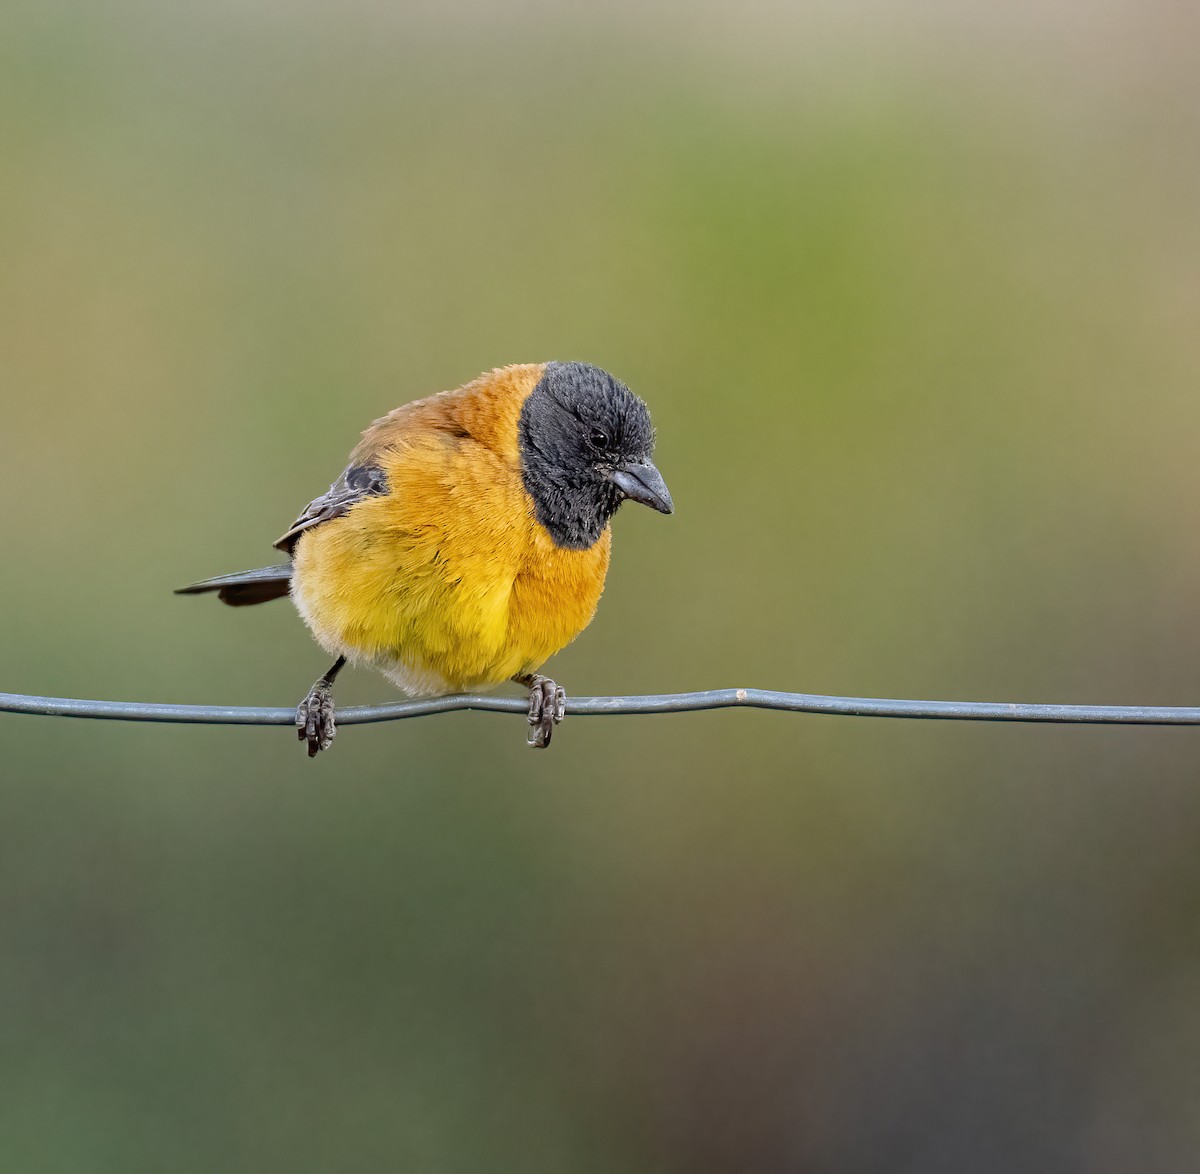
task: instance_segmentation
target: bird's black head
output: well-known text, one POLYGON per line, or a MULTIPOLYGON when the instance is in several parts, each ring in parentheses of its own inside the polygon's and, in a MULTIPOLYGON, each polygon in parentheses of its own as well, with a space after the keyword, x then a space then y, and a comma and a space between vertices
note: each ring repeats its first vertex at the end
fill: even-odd
POLYGON ((537 518, 560 548, 586 549, 595 544, 623 500, 630 498, 669 515, 674 507, 666 484, 651 460, 654 444, 654 432, 646 404, 613 376, 590 364, 550 362, 523 406, 518 427, 523 482, 533 501, 537 518))

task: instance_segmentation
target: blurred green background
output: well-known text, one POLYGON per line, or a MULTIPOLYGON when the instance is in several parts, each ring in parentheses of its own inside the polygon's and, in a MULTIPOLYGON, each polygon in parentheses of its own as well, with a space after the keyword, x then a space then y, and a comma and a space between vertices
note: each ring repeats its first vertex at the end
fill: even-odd
MULTIPOLYGON (((1200 89, 1195 12, 1174 3, 687 5, 459 4, 16 2, 0 14, 0 484, 4 521, 0 689, 77 697, 292 705, 327 665, 286 603, 237 612, 169 592, 199 577, 271 561, 270 541, 339 470, 361 427, 388 408, 506 362, 582 358, 612 369, 651 403, 677 516, 623 511, 606 598, 592 627, 550 667, 575 694, 747 686, 884 696, 1173 704, 1197 703, 1200 374, 1200 89)), ((518 718, 463 714, 344 730, 333 752, 311 763, 286 730, 139 726, 0 716, 0 1169, 7 1171, 573 1171, 1187 1171, 1200 1150, 1200 738, 1196 731, 970 726, 741 713, 567 721, 547 755, 527 752, 518 718)), ((384 681, 351 673, 338 690, 343 704, 392 698, 384 681)))

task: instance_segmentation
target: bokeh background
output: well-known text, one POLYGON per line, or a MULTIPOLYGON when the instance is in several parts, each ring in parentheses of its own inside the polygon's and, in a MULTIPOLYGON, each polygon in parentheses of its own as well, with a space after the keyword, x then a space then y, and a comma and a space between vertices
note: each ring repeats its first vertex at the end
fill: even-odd
MULTIPOLYGON (((624 510, 599 618, 552 668, 576 694, 746 685, 880 696, 1182 704, 1200 699, 1200 329, 1200 35, 1194 6, 1162 0, 1021 3, 441 4, 15 0, 0 14, 0 311, 1 689, 72 697, 294 704, 326 663, 286 603, 237 612, 169 592, 194 578, 270 561, 272 539, 336 475, 361 426, 390 407, 506 362, 578 357, 613 369, 652 404, 677 516, 624 510)), ((310 763, 286 730, 161 727, 0 716, 0 1168, 7 1171, 834 1172, 1189 1171, 1200 1149, 1200 734, 1184 729, 995 727, 728 713, 567 721, 547 754, 527 752, 519 718, 463 714, 345 730, 332 753, 310 763)), ((347 675, 342 703, 390 699, 385 681, 347 675)))

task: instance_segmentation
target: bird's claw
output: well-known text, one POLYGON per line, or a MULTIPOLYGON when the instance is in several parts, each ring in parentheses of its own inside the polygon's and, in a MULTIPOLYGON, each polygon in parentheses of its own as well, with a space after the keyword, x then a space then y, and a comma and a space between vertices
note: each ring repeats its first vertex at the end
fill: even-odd
POLYGON ((528 745, 535 748, 546 748, 550 743, 554 726, 561 722, 565 716, 566 702, 566 691, 549 678, 537 675, 530 682, 530 700, 528 716, 529 728, 528 745))
POLYGON ((308 757, 314 757, 319 751, 329 749, 336 734, 335 711, 331 688, 325 681, 319 681, 297 708, 296 723, 298 739, 307 743, 308 757))

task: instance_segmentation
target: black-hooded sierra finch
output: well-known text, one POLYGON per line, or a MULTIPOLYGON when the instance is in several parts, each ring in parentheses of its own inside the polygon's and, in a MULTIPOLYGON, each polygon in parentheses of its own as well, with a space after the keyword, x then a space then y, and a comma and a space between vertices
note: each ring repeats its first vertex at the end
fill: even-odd
POLYGON ((655 436, 646 405, 615 377, 590 364, 552 362, 501 367, 453 390, 403 405, 370 426, 331 489, 311 502, 275 545, 290 556, 285 564, 209 579, 180 590, 184 594, 215 592, 231 606, 254 604, 290 595, 319 645, 337 660, 297 708, 297 731, 311 756, 330 745, 335 733, 332 683, 345 663, 379 669, 409 695, 426 696, 474 690, 512 680, 530 689, 530 745, 547 746, 566 705, 564 691, 537 670, 584 629, 595 614, 610 558, 611 519, 625 498, 671 514, 672 498, 652 459, 655 436))

